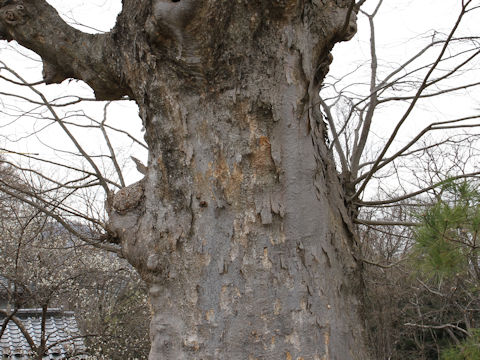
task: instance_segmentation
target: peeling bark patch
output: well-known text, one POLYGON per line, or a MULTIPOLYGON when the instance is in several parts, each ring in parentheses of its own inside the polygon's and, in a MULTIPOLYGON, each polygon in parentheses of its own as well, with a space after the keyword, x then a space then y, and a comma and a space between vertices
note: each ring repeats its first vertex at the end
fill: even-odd
POLYGON ((217 156, 215 163, 215 168, 212 175, 216 180, 222 191, 228 204, 235 205, 239 203, 241 194, 242 193, 241 188, 244 178, 243 174, 240 167, 235 163, 233 166, 233 171, 231 171, 229 167, 226 159, 222 151, 220 151, 217 156))
POLYGON ((212 323, 215 322, 215 311, 212 309, 208 310, 205 314, 205 318, 208 322, 212 323))
POLYGON ((258 140, 258 144, 255 149, 252 155, 252 164, 255 172, 257 183, 270 183, 270 176, 276 172, 275 162, 272 157, 271 146, 269 139, 265 136, 261 136, 258 140))
POLYGON ((233 310, 234 305, 237 301, 237 300, 241 298, 241 294, 238 288, 230 286, 231 285, 224 285, 221 290, 220 297, 220 307, 223 312, 229 314, 233 314, 234 308, 233 310))
POLYGON ((245 250, 248 246, 248 236, 250 233, 252 227, 255 222, 255 215, 250 211, 246 211, 241 218, 234 219, 233 226, 234 231, 233 234, 233 242, 240 244, 245 250))
POLYGON ((277 214, 281 217, 283 218, 285 214, 285 208, 283 196, 283 192, 279 191, 271 194, 270 200, 271 202, 271 209, 273 213, 277 214))
POLYGON ((272 266, 273 265, 268 256, 268 248, 264 248, 262 260, 262 264, 264 269, 267 270, 271 270, 272 266))
POLYGON ((272 214, 270 198, 269 194, 267 193, 264 197, 259 199, 255 199, 256 206, 256 210, 257 214, 260 214, 262 223, 263 225, 267 225, 272 224, 272 219, 273 221, 272 214))
POLYGON ((300 341, 298 334, 295 330, 292 334, 286 336, 285 340, 288 344, 289 343, 294 346, 296 350, 301 350, 300 347, 301 342, 300 341))
MULTIPOLYGON (((276 299, 274 305, 274 315, 278 316, 281 313, 282 307, 281 301, 278 299, 276 299)), ((274 341, 274 337, 273 336, 272 341, 274 341)))
POLYGON ((324 337, 325 353, 322 358, 322 360, 329 360, 330 358, 329 350, 330 344, 330 330, 329 330, 325 332, 324 337))
POLYGON ((260 215, 262 224, 264 225, 268 225, 272 224, 273 220, 273 214, 276 214, 283 218, 285 214, 285 210, 283 198, 283 194, 281 192, 277 192, 269 193, 267 190, 263 195, 258 195, 255 199, 255 203, 256 213, 260 215))

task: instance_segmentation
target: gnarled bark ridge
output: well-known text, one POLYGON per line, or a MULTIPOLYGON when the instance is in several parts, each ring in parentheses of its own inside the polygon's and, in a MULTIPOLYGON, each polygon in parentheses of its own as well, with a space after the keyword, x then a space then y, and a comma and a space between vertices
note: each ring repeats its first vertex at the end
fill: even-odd
POLYGON ((355 33, 355 10, 349 0, 261 0, 257 1, 205 0, 124 0, 122 11, 113 30, 107 34, 89 35, 69 27, 44 0, 0 1, 0 37, 14 40, 40 54, 45 63, 44 75, 47 82, 59 82, 66 78, 82 79, 93 88, 98 99, 117 99, 127 95, 138 103, 150 151, 147 171, 143 180, 118 192, 109 200, 110 228, 122 245, 123 254, 150 285, 151 302, 154 313, 151 325, 152 359, 367 359, 360 313, 361 279, 359 266, 354 257, 355 243, 350 220, 332 160, 325 143, 325 127, 317 107, 318 91, 331 59, 329 52, 336 42, 348 39, 355 33))

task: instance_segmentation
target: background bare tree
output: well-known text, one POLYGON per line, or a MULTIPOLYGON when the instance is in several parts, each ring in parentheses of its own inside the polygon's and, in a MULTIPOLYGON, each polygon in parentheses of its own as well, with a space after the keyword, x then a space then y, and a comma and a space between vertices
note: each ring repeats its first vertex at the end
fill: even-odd
MULTIPOLYGON (((462 23, 478 15, 478 4, 474 1, 464 1, 458 8, 458 16, 454 19, 449 33, 443 34, 434 30, 425 36, 426 44, 405 59, 393 62, 379 58, 377 53, 375 20, 384 1, 376 1, 370 13, 362 9, 359 15, 367 18, 370 29, 370 59, 359 66, 352 72, 339 77, 328 77, 322 89, 320 103, 331 134, 330 147, 334 152, 345 187, 350 194, 349 199, 355 207, 395 204, 399 200, 399 192, 404 200, 430 190, 419 184, 409 184, 409 175, 414 169, 401 166, 419 158, 429 149, 443 147, 442 153, 461 148, 455 145, 463 142, 463 147, 468 147, 476 138, 479 114, 474 98, 469 105, 470 114, 465 115, 465 108, 450 109, 459 115, 449 118, 435 110, 435 102, 450 101, 479 88, 477 62, 480 55, 479 44, 480 38, 472 34, 465 34, 460 30, 462 23), (372 199, 379 192, 368 193, 368 186, 377 187, 380 181, 385 188, 383 199, 372 199), (358 82, 364 69, 368 68, 369 83, 358 82), (438 121, 429 121, 430 114, 435 112, 438 121)), ((420 158, 422 166, 432 166, 429 160, 420 158)), ((477 171, 471 167, 472 176, 477 175, 477 171)))
MULTIPOLYGON (((59 223, 37 207, 30 205, 14 196, 4 196, 1 200, 2 212, 0 240, 1 247, 0 274, 1 278, 7 280, 2 292, 6 294, 8 307, 0 310, 4 317, 0 339, 4 334, 8 321, 14 322, 21 329, 30 346, 32 353, 41 358, 59 344, 46 340, 53 335, 42 329, 41 343, 36 343, 32 330, 23 324, 17 313, 20 309, 42 309, 43 325, 51 309, 58 308, 75 311, 85 338, 90 353, 100 359, 123 359, 127 357, 146 358, 148 351, 147 323, 149 316, 145 290, 139 278, 129 264, 115 256, 90 246, 70 233, 59 223)), ((30 172, 22 174, 8 166, 2 160, 0 176, 2 183, 11 185, 10 189, 22 189, 20 197, 25 197, 33 202, 37 199, 29 194, 40 191, 41 187, 31 189, 23 177, 30 177, 30 172)), ((89 233, 93 230, 80 223, 69 221, 68 225, 78 233, 93 237, 89 233)))
MULTIPOLYGON (((328 76, 321 93, 320 106, 330 130, 330 149, 334 152, 338 170, 349 198, 361 240, 367 290, 367 309, 371 339, 378 359, 435 359, 445 356, 447 347, 454 345, 460 346, 465 339, 478 346, 476 328, 479 319, 476 276, 474 272, 477 257, 470 258, 470 271, 455 272, 454 276, 441 276, 435 271, 427 271, 418 255, 418 228, 426 219, 419 215, 427 213, 446 198, 445 186, 451 182, 475 184, 479 174, 478 161, 479 151, 479 109, 475 97, 479 86, 478 77, 479 39, 473 30, 462 25, 478 15, 478 2, 465 1, 458 5, 458 17, 452 20, 452 28, 445 34, 435 30, 417 37, 425 43, 403 59, 382 58, 376 35, 384 29, 377 29, 376 23, 388 1, 377 1, 360 11, 370 28, 369 45, 370 59, 360 64, 352 72, 328 76)), ((444 251, 443 257, 448 258, 452 251, 444 251)))

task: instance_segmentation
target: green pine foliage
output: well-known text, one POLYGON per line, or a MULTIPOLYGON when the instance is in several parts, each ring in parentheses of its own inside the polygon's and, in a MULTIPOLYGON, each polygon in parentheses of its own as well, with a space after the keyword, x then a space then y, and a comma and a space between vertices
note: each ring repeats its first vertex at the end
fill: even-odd
POLYGON ((417 216, 422 224, 415 231, 416 244, 414 253, 416 257, 415 262, 424 274, 441 278, 460 275, 470 270, 478 273, 478 249, 480 242, 478 235, 480 228, 480 195, 474 184, 466 182, 459 183, 449 182, 443 186, 439 200, 422 214, 417 216))
POLYGON ((471 336, 464 341, 460 344, 442 351, 441 356, 441 360, 476 360, 480 359, 480 329, 475 329, 471 331, 471 336))
POLYGON ((478 183, 471 181, 458 183, 449 181, 444 184, 438 197, 438 201, 425 209, 423 213, 416 216, 421 224, 415 231, 415 244, 412 262, 420 272, 420 276, 435 286, 440 291, 452 298, 447 299, 444 295, 439 297, 437 303, 429 301, 431 309, 426 305, 421 309, 428 323, 436 324, 452 323, 468 331, 467 337, 464 333, 455 333, 457 345, 446 345, 453 342, 450 337, 446 337, 445 342, 437 339, 436 343, 441 348, 440 355, 441 360, 480 360, 480 329, 473 312, 466 312, 469 322, 473 325, 470 329, 462 320, 467 318, 455 313, 455 307, 448 306, 449 299, 457 299, 452 303, 458 305, 466 302, 464 309, 471 308, 480 290, 480 280, 479 253, 480 241, 479 237, 480 225, 480 193, 477 189, 478 183))

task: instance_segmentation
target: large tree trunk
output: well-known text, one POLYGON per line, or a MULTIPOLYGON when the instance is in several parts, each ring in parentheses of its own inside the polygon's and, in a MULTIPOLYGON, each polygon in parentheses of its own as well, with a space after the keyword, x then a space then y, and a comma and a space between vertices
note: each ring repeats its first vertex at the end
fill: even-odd
POLYGON ((110 231, 122 245, 122 252, 149 284, 153 311, 151 359, 367 359, 359 299, 362 291, 360 267, 355 258, 355 242, 341 187, 325 139, 325 127, 317 107, 318 91, 330 61, 329 52, 335 42, 350 38, 355 31, 355 15, 349 0, 205 1, 183 0, 125 1, 115 29, 110 34, 94 36, 83 34, 68 27, 43 0, 25 0, 20 8, 16 5, 17 22, 3 11, 0 35, 16 40, 40 54, 45 61, 45 77, 52 83, 71 76, 84 80, 95 90, 98 99, 114 99, 127 94, 138 102, 150 151, 147 174, 142 181, 120 191, 109 199, 110 231), (44 36, 51 30, 53 39, 44 36))

